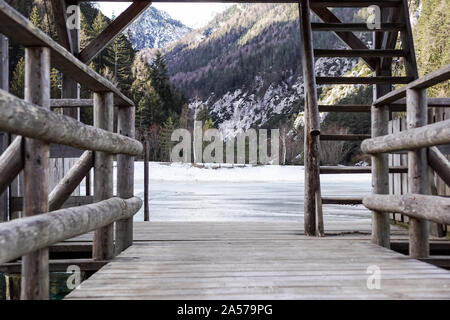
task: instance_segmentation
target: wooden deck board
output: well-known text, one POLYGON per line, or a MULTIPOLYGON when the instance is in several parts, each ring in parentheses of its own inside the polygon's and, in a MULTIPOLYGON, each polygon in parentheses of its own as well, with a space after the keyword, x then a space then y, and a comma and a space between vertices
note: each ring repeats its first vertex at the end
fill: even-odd
MULTIPOLYGON (((135 223, 135 243, 74 290, 66 299, 411 299, 422 298, 427 299, 450 298, 450 272, 370 243, 370 236, 363 234, 371 229, 367 220, 354 221, 328 221, 328 232, 335 235, 319 238, 304 237, 300 224, 288 222, 223 223, 195 222, 165 222, 135 223), (378 266, 381 271, 381 290, 371 290, 367 288, 367 268, 370 264, 378 266), (362 233, 355 236, 355 229, 362 233)), ((404 230, 393 227, 391 231, 399 237, 407 236, 404 230)), ((89 235, 73 239, 73 241, 89 241, 89 235)))
MULTIPOLYGON (((321 240, 321 238, 314 238, 303 236, 303 222, 267 222, 237 223, 215 222, 134 222, 134 240, 135 244, 150 241, 219 241, 223 240, 227 241, 252 240, 321 240), (247 227, 251 224, 251 228, 247 227)), ((332 236, 338 239, 369 240, 371 232, 371 223, 370 219, 329 221, 325 216, 325 232, 327 237, 332 236)), ((391 228, 391 239, 396 240, 408 240, 408 230, 393 226, 391 228)), ((76 243, 91 242, 93 234, 89 233, 66 241, 64 243, 76 243)), ((431 237, 430 239, 436 241, 440 241, 440 238, 431 237)))

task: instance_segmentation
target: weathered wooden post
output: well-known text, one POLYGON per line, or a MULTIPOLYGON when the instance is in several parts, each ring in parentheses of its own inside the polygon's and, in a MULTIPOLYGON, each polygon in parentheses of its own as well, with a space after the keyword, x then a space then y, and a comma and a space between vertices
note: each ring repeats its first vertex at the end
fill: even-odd
MULTIPOLYGON (((80 19, 80 15, 72 10, 77 7, 77 12, 79 12, 79 0, 56 0, 50 2, 52 6, 52 10, 54 14, 54 22, 58 37, 58 43, 75 56, 79 55, 80 47, 80 19), (69 7, 71 12, 67 11, 69 7)), ((68 170, 74 166, 77 160, 77 157, 60 154, 51 159, 51 167, 55 166, 58 170, 52 170, 51 175, 50 186, 51 190, 55 187, 56 183, 66 174, 68 170)), ((62 72, 62 81, 61 94, 60 98, 65 99, 80 99, 80 86, 73 78, 72 74, 62 72)), ((77 107, 72 107, 68 108, 63 108, 57 111, 62 113, 75 119, 80 120, 80 109, 77 107)), ((80 187, 78 186, 74 191, 74 195, 80 195, 80 187)), ((62 150, 67 149, 63 145, 62 150)))
MULTIPOLYGON (((8 38, 1 34, 0 35, 0 88, 4 90, 9 91, 9 56, 8 51, 9 43, 8 38)), ((9 192, 5 191, 0 194, 0 222, 7 221, 8 219, 8 193, 9 192)), ((4 132, 0 132, 0 153, 7 149, 8 143, 8 134, 4 132)))
MULTIPOLYGON (((388 154, 384 153, 380 153, 371 155, 372 167, 372 192, 375 194, 389 194, 389 167, 388 154)), ((389 213, 377 211, 372 211, 372 242, 378 245, 388 248, 390 247, 390 230, 389 213)), ((380 106, 378 107, 372 106, 372 119, 371 123, 372 137, 382 136, 388 134, 389 111, 388 106, 380 106)))
MULTIPOLYGON (((113 197, 113 155, 103 152, 95 152, 94 159, 94 202, 98 202, 113 197)), ((103 92, 101 93, 94 93, 94 126, 109 131, 113 131, 113 93, 109 92, 103 92)), ((95 231, 93 242, 93 258, 97 260, 107 260, 113 258, 114 252, 114 223, 95 231)))
POLYGON ((322 210, 317 206, 321 206, 320 191, 320 159, 319 155, 320 131, 320 119, 318 109, 315 75, 312 36, 312 32, 310 20, 310 9, 309 0, 301 0, 299 4, 300 30, 301 36, 302 63, 305 95, 305 110, 304 114, 305 130, 304 165, 305 172, 304 203, 304 224, 305 234, 310 236, 315 235, 317 230, 323 230, 323 226, 316 226, 317 222, 323 221, 321 217, 322 210), (318 218, 316 222, 316 214, 318 218))
MULTIPOLYGON (((389 194, 389 155, 386 153, 380 153, 371 155, 372 169, 372 193, 377 194, 389 194)), ((372 242, 383 247, 390 248, 390 228, 389 213, 377 211, 372 211, 372 242)), ((389 116, 390 115, 389 106, 385 105, 381 106, 371 106, 371 134, 372 138, 388 134, 389 116)), ((376 84, 373 90, 373 99, 375 100, 393 90, 390 84, 376 84)), ((391 63, 385 70, 383 67, 384 63, 378 63, 376 70, 376 76, 391 76, 391 63)), ((380 49, 382 45, 381 43, 383 33, 378 32, 374 32, 374 49, 380 49)), ((387 21, 387 14, 386 10, 382 10, 382 21, 387 21)))
MULTIPOLYGON (((77 82, 72 79, 69 75, 63 73, 62 84, 62 94, 61 98, 74 99, 80 99, 80 88, 77 82)), ((66 32, 69 34, 65 35, 68 43, 65 46, 73 55, 78 56, 80 49, 80 29, 75 27, 70 29, 66 31, 66 25, 62 29, 64 33, 66 32)), ((80 108, 63 108, 63 114, 64 114, 79 120, 80 118, 80 108)), ((65 10, 67 6, 79 6, 79 1, 75 0, 66 0, 66 5, 62 5, 62 9, 65 10)), ((80 24, 80 17, 77 13, 74 18, 76 19, 75 23, 78 27, 80 24)), ((66 23, 65 19, 60 23, 66 23)), ((67 14, 64 11, 63 14, 67 14)))
POLYGON ((144 143, 144 221, 149 221, 149 169, 149 144, 147 138, 144 143))
MULTIPOLYGON (((416 150, 408 151, 408 189, 409 193, 418 194, 428 194, 428 165, 426 148, 422 148, 416 150)), ((410 129, 427 125, 428 110, 427 109, 427 97, 425 89, 420 90, 408 89, 406 101, 407 105, 407 128, 410 129)), ((412 258, 421 258, 428 257, 429 253, 428 235, 429 231, 429 221, 410 218, 409 223, 409 253, 412 258)))
MULTIPOLYGON (((25 143, 24 181, 25 185, 23 213, 25 217, 48 212, 49 156, 49 144, 38 140, 26 138, 25 143)), ((25 100, 45 108, 50 108, 50 52, 49 48, 39 47, 28 47, 25 51, 25 100)), ((48 249, 46 248, 31 253, 22 257, 21 299, 48 299, 49 293, 49 286, 48 249)))
MULTIPOLYGON (((122 198, 128 199, 134 196, 134 157, 132 156, 119 154, 117 157, 117 195, 122 198)), ((116 222, 116 254, 118 254, 125 249, 132 245, 133 239, 133 218, 119 221, 116 222)), ((121 107, 118 112, 118 133, 131 138, 135 137, 135 107, 121 107)))

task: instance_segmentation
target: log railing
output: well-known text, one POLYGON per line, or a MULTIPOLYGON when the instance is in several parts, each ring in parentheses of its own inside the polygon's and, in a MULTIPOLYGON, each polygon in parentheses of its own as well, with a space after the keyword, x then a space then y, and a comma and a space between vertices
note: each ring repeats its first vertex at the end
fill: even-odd
MULTIPOLYGON (((450 119, 427 125, 428 107, 426 92, 427 88, 450 79, 450 64, 436 71, 416 80, 397 90, 393 91, 378 99, 374 103, 374 108, 381 108, 396 100, 406 97, 407 120, 408 130, 364 140, 361 146, 362 151, 373 156, 381 155, 387 153, 408 150, 408 194, 402 195, 395 195, 379 194, 375 189, 372 195, 364 197, 363 204, 375 212, 392 213, 402 213, 410 217, 409 226, 410 256, 416 258, 426 258, 429 254, 428 234, 429 230, 429 221, 444 224, 450 224, 450 198, 427 195, 429 189, 428 172, 431 167, 448 185, 450 178, 450 163, 435 146, 446 144, 450 144, 450 119)), ((372 172, 372 178, 379 181, 383 179, 378 172, 372 172)), ((373 230, 373 233, 388 233, 388 230, 373 230)), ((375 225, 374 229, 381 228, 375 225)))
POLYGON ((134 157, 142 153, 143 145, 134 139, 134 104, 111 83, 87 66, 63 47, 54 41, 4 1, 0 0, 0 32, 25 48, 25 100, 20 99, 0 89, 0 130, 18 136, 0 158, 0 194, 23 169, 24 183, 23 212, 25 217, 0 224, 0 264, 22 257, 21 299, 48 299, 49 274, 48 247, 53 244, 94 230, 93 249, 93 258, 102 261, 112 258, 132 244, 132 218, 142 205, 142 201, 134 196, 133 184, 134 170, 134 157), (49 143, 54 143, 86 150, 77 163, 48 195, 49 171, 49 143), (59 102, 50 100, 50 69, 52 65, 69 77, 92 91, 94 100, 77 101, 71 99, 59 102), (94 170, 94 203, 72 208, 59 209, 93 166, 94 170), (52 112, 51 107, 65 107, 69 105, 75 107, 92 105, 94 109, 94 127, 84 124, 70 117, 52 112), (117 197, 114 197, 113 182, 113 158, 115 154, 118 162, 117 197), (119 106, 119 133, 113 133, 113 106, 119 106))
POLYGON ((113 198, 99 202, 83 206, 57 210, 52 212, 14 220, 9 222, 0 224, 0 263, 4 263, 19 258, 28 253, 47 247, 51 245, 106 226, 116 221, 130 218, 140 209, 142 202, 140 198, 133 197, 129 199, 113 198))

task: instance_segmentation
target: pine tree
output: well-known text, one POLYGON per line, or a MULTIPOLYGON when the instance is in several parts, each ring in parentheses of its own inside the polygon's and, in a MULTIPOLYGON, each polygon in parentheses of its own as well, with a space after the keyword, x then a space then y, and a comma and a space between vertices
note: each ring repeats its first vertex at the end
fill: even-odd
POLYGON ((106 18, 102 13, 101 11, 98 11, 98 13, 95 18, 92 25, 92 36, 95 37, 99 35, 108 25, 108 22, 106 18))
POLYGON ((164 60, 160 51, 158 51, 154 60, 151 65, 150 70, 150 76, 152 80, 152 83, 155 89, 163 100, 166 105, 170 104, 171 96, 171 89, 169 83, 169 79, 168 74, 164 60))
POLYGON ((93 33, 91 26, 87 21, 85 15, 81 12, 80 19, 80 47, 81 51, 83 49, 91 42, 93 33))
POLYGON ((164 161, 169 161, 170 159, 170 153, 172 148, 174 144, 171 140, 171 136, 175 128, 174 121, 173 123, 172 117, 169 116, 162 126, 159 139, 161 148, 161 160, 164 161))
MULTIPOLYGON (((421 2, 423 6, 419 20, 415 30, 415 43, 417 55, 418 68, 421 75, 425 75, 446 65, 450 64, 450 30, 448 27, 448 22, 450 18, 450 1, 446 0, 428 0, 421 2)), ((450 87, 445 82, 427 90, 430 96, 448 96, 450 93, 450 87)))
POLYGON ((212 119, 209 113, 209 111, 207 107, 202 105, 200 111, 197 113, 196 118, 197 121, 202 121, 204 130, 206 130, 210 128, 214 128, 212 119))
POLYGON ((105 62, 106 62, 113 72, 115 76, 119 81, 121 90, 126 92, 130 90, 132 82, 131 71, 131 63, 132 63, 134 54, 135 54, 130 42, 123 33, 116 37, 116 38, 108 48, 108 54, 105 58, 105 62))
POLYGON ((149 127, 154 123, 162 123, 158 121, 160 121, 163 116, 161 106, 161 101, 159 96, 156 92, 153 87, 150 86, 144 96, 139 100, 138 107, 138 114, 142 117, 141 122, 145 129, 149 127))
POLYGON ((30 14, 29 19, 35 26, 41 29, 42 29, 43 23, 42 25, 42 20, 43 20, 40 14, 39 13, 37 6, 33 6, 32 10, 30 14))
MULTIPOLYGON (((91 33, 89 36, 92 39, 96 38, 108 25, 108 22, 105 16, 99 11, 97 15, 92 24, 91 33)), ((94 60, 93 60, 96 66, 101 66, 105 63, 104 58, 107 54, 108 52, 108 48, 106 48, 100 52, 94 60)))
POLYGON ((141 129, 138 130, 143 133, 149 127, 153 124, 162 124, 167 118, 167 117, 162 100, 158 93, 153 86, 153 83, 150 74, 150 69, 146 63, 138 55, 134 62, 134 66, 138 66, 134 71, 134 75, 135 79, 131 87, 132 96, 134 101, 138 101, 138 105, 136 121, 136 127, 141 129))
POLYGON ((52 68, 51 70, 50 77, 51 93, 51 98, 52 98, 56 99, 61 97, 61 93, 59 85, 60 85, 59 76, 59 72, 54 68, 52 68))
POLYGON ((185 102, 185 104, 183 104, 180 116, 179 124, 180 128, 188 129, 190 128, 189 119, 190 115, 190 111, 188 106, 185 102))
POLYGON ((158 51, 155 58, 150 67, 150 75, 152 82, 152 84, 159 95, 164 105, 164 108, 166 111, 167 116, 177 114, 178 116, 181 114, 182 106, 184 105, 185 101, 184 97, 182 96, 170 85, 168 73, 164 59, 160 51, 158 51))
POLYGON ((212 119, 208 119, 204 122, 203 127, 203 131, 205 131, 209 129, 213 129, 214 127, 214 125, 212 119))
POLYGON ((23 56, 19 59, 12 76, 11 83, 11 87, 10 89, 12 94, 16 95, 17 97, 24 98, 24 92, 25 70, 25 60, 23 56))

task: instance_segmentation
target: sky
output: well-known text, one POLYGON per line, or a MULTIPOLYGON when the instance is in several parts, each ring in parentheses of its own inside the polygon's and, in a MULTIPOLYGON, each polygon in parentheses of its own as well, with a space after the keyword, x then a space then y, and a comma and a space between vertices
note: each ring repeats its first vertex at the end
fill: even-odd
MULTIPOLYGON (((154 3, 153 6, 168 13, 173 18, 192 28, 198 28, 203 26, 213 18, 217 13, 221 12, 233 4, 217 3, 154 3)), ((120 3, 106 2, 102 2, 98 4, 103 13, 109 17, 113 15, 117 16, 131 4, 124 2, 120 3)))

